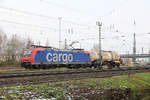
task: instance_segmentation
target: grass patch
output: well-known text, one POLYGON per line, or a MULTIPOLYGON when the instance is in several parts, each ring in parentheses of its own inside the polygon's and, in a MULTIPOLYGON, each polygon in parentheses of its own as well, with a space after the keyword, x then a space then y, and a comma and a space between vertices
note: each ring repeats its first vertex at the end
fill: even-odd
POLYGON ((150 72, 146 72, 148 73, 141 73, 132 75, 116 76, 110 78, 96 79, 90 79, 76 80, 61 82, 52 83, 48 83, 36 85, 30 85, 11 87, 5 87, 0 89, 0 99, 8 100, 17 99, 42 99, 55 98, 55 100, 68 100, 68 98, 72 98, 75 100, 79 100, 86 99, 93 100, 89 98, 95 98, 95 100, 100 100, 97 98, 101 98, 103 100, 116 100, 124 98, 126 98, 122 100, 149 100, 150 98, 150 76, 150 72))
POLYGON ((67 68, 63 68, 62 66, 62 68, 48 69, 42 69, 38 70, 40 69, 36 70, 38 69, 33 69, 31 70, 25 69, 21 67, 18 68, 14 67, 15 68, 11 67, 6 67, 2 69, 0 69, 0 73, 12 73, 16 72, 14 73, 19 72, 40 72, 53 71, 71 71, 72 69, 67 68))

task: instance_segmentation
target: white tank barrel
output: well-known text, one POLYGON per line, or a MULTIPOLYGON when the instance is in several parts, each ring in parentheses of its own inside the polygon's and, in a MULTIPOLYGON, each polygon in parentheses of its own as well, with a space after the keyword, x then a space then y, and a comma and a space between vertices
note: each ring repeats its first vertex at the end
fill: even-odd
MULTIPOLYGON (((110 51, 102 51, 101 54, 102 58, 102 62, 107 61, 119 61, 119 59, 120 57, 118 53, 110 51)), ((90 54, 91 60, 94 61, 99 59, 99 53, 97 52, 89 52, 90 54)))

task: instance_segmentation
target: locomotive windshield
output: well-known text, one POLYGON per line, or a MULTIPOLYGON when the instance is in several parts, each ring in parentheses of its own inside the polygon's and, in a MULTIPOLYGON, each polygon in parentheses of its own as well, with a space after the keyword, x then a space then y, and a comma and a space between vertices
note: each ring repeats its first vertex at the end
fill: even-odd
POLYGON ((28 57, 31 56, 32 52, 32 50, 25 50, 23 55, 24 57, 28 57))

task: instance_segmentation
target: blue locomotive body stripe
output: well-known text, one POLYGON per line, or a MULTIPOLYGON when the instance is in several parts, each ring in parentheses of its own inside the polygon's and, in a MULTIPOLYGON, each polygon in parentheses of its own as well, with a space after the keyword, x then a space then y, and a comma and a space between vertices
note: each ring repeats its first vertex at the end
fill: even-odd
POLYGON ((35 63, 39 63, 50 64, 59 64, 57 63, 62 64, 90 64, 91 61, 90 58, 89 54, 81 52, 75 52, 59 51, 40 51, 39 53, 38 51, 35 57, 35 63))

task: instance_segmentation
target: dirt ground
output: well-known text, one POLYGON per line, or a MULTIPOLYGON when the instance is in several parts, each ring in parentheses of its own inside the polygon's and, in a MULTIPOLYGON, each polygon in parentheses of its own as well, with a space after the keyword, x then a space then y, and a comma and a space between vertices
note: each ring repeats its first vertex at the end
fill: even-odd
POLYGON ((25 69, 19 65, 7 65, 3 66, 0 66, 0 73, 7 72, 18 72, 26 70, 25 69))
POLYGON ((130 89, 127 88, 126 90, 123 90, 119 88, 117 89, 97 89, 96 87, 90 86, 78 86, 80 87, 73 88, 72 87, 69 91, 70 94, 69 94, 73 99, 74 100, 130 100, 130 91, 131 93, 130 89))

